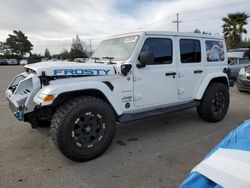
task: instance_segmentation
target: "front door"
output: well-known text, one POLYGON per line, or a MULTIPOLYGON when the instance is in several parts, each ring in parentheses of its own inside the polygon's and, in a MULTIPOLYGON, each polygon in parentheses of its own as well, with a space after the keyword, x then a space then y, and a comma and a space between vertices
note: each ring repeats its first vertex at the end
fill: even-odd
POLYGON ((149 64, 142 68, 135 68, 134 73, 134 105, 139 107, 144 106, 154 106, 168 104, 172 103, 177 101, 177 81, 178 77, 177 72, 176 59, 173 57, 176 57, 175 51, 173 46, 175 38, 173 37, 151 37, 146 39, 143 46, 141 51, 151 51, 154 55, 154 62, 151 64, 149 64))

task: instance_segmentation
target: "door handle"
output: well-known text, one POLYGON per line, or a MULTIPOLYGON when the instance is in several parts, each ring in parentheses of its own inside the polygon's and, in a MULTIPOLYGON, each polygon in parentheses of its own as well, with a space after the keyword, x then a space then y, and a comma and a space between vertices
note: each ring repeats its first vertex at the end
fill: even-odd
POLYGON ((174 76, 178 73, 174 72, 169 72, 165 73, 165 76, 174 76))
POLYGON ((204 72, 202 71, 204 70, 194 70, 194 72, 195 74, 200 73, 204 72))

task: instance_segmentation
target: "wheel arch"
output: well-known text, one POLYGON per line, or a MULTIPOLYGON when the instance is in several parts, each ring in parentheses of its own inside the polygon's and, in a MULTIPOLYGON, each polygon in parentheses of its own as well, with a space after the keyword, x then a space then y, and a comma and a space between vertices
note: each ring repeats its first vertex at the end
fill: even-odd
POLYGON ((198 100, 202 99, 203 96, 206 90, 210 84, 216 83, 220 83, 225 84, 229 89, 229 81, 227 75, 222 73, 223 74, 215 74, 209 75, 205 78, 201 84, 199 89, 197 93, 196 94, 195 99, 198 100))
POLYGON ((121 102, 116 98, 113 90, 106 84, 102 82, 98 81, 87 81, 83 83, 77 82, 73 82, 56 84, 52 84, 43 88, 35 95, 33 101, 41 107, 49 106, 53 108, 57 108, 60 105, 76 96, 91 96, 100 98, 109 104, 112 109, 116 113, 114 114, 119 115, 123 113, 123 109, 121 105, 121 102), (48 101, 43 101, 39 95, 41 94, 49 95, 53 95, 55 96, 54 100, 48 101))
POLYGON ((82 96, 90 96, 99 98, 107 102, 114 112, 117 118, 119 114, 119 109, 118 111, 105 94, 101 91, 97 89, 82 89, 80 90, 70 91, 59 94, 56 98, 51 105, 54 106, 58 106, 71 99, 75 97, 82 96))

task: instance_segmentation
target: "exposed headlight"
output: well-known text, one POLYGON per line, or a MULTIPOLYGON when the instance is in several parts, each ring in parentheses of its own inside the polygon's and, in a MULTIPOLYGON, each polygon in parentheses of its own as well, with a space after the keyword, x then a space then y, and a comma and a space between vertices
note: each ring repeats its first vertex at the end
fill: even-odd
POLYGON ((247 75, 246 74, 245 68, 241 68, 239 72, 239 75, 243 76, 247 75))
POLYGON ((54 99, 54 95, 49 95, 41 93, 37 96, 40 98, 44 101, 50 101, 54 99))

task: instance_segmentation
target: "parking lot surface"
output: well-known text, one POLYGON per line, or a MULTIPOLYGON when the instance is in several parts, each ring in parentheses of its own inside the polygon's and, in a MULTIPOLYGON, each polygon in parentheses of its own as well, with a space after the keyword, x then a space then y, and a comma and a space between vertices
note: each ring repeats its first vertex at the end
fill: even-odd
POLYGON ((229 111, 223 121, 216 123, 209 123, 200 119, 196 113, 195 109, 169 114, 128 124, 118 125, 114 141, 106 152, 98 158, 88 162, 82 163, 73 162, 65 158, 53 145, 50 140, 49 133, 49 128, 43 128, 33 129, 26 123, 19 122, 12 116, 4 93, 7 86, 15 74, 23 71, 23 66, 0 66, 0 187, 177 187, 193 167, 198 164, 214 145, 220 141, 227 133, 245 120, 250 118, 250 93, 240 93, 236 88, 232 88, 230 92, 231 100, 229 111))

